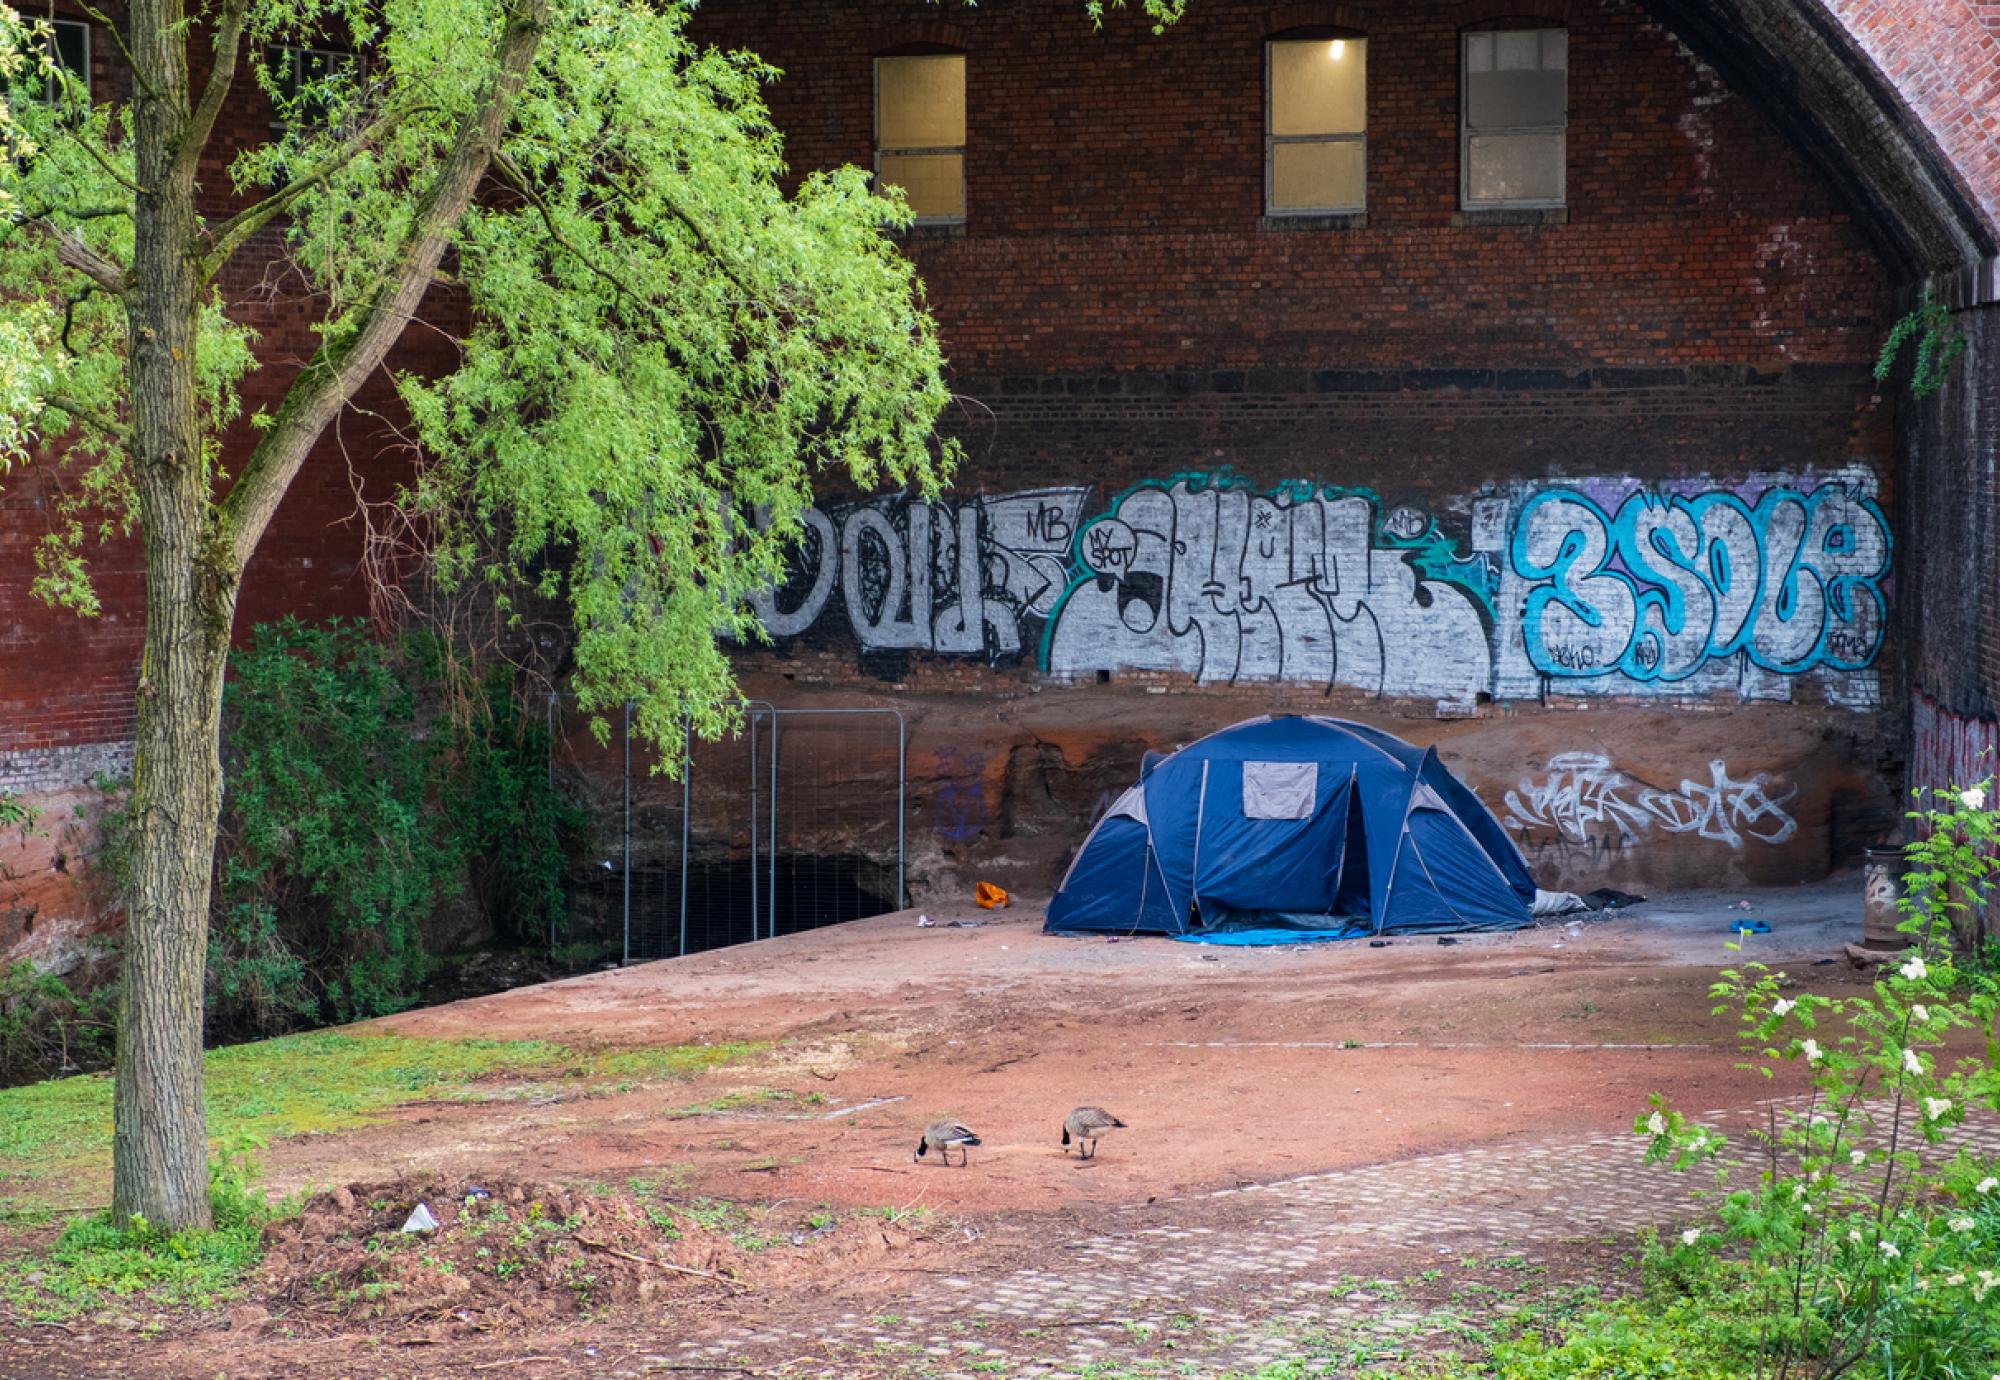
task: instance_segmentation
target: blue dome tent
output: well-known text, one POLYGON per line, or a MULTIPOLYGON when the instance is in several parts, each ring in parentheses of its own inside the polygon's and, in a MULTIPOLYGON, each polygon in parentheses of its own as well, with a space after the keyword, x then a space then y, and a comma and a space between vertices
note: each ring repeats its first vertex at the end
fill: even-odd
POLYGON ((1047 932, 1151 932, 1192 938, 1284 930, 1296 938, 1514 929, 1528 925, 1537 888, 1517 848, 1474 794, 1446 770, 1436 753, 1361 724, 1318 716, 1264 717, 1241 722, 1145 766, 1140 781, 1121 796, 1083 842, 1047 912, 1047 932))

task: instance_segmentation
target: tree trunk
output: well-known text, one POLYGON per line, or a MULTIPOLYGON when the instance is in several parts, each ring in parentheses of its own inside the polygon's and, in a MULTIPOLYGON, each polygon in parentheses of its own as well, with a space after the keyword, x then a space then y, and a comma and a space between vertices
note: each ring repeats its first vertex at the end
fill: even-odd
POLYGON ((191 118, 184 18, 179 0, 133 0, 128 35, 136 72, 133 125, 136 181, 133 260, 126 300, 132 467, 146 560, 146 634, 138 694, 133 796, 135 855, 126 888, 127 934, 121 987, 115 1087, 113 1219, 172 1231, 210 1225, 202 1061, 203 985, 213 853, 221 791, 217 730, 239 566, 216 526, 195 381, 199 291, 193 169, 175 158, 191 118))

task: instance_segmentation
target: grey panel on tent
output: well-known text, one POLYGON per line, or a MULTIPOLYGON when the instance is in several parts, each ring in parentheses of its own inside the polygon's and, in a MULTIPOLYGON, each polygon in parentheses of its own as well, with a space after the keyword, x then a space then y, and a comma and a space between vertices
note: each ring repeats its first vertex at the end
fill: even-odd
POLYGON ((1242 765, 1242 805, 1244 817, 1253 819, 1302 820, 1311 817, 1316 799, 1318 763, 1314 762, 1245 761, 1242 765))

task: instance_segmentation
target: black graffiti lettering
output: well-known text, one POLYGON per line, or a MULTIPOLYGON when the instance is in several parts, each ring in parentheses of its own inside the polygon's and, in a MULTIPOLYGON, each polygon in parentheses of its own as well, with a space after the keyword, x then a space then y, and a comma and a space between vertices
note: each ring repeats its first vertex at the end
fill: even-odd
POLYGON ((1064 509, 1060 504, 1038 503, 1025 516, 1026 535, 1031 540, 1050 543, 1067 543, 1072 535, 1072 530, 1064 509))

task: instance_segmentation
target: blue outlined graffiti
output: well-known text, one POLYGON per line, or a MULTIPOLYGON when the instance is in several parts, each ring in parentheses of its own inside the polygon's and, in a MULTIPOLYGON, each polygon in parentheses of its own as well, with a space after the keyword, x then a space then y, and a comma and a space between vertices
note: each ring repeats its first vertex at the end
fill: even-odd
POLYGON ((1783 486, 1764 489, 1753 505, 1731 491, 1712 491, 1691 497, 1634 491, 1612 513, 1573 487, 1541 490, 1520 503, 1509 551, 1512 569, 1529 584, 1522 614, 1522 640, 1529 662, 1543 675, 1570 679, 1619 676, 1641 683, 1684 681, 1714 662, 1740 655, 1752 666, 1784 676, 1814 670, 1857 671, 1872 665, 1886 633, 1886 601, 1881 583, 1889 570, 1892 536, 1875 501, 1843 483, 1825 483, 1809 492, 1783 486))
POLYGON ((1044 630, 1039 664, 1052 675, 1070 677, 1101 669, 1180 672, 1203 682, 1278 681, 1355 689, 1374 695, 1470 704, 1490 685, 1490 585, 1482 564, 1477 582, 1434 577, 1460 561, 1425 513, 1403 507, 1385 514, 1375 493, 1291 480, 1263 490, 1227 471, 1187 473, 1128 487, 1076 534, 1071 577, 1044 630))

